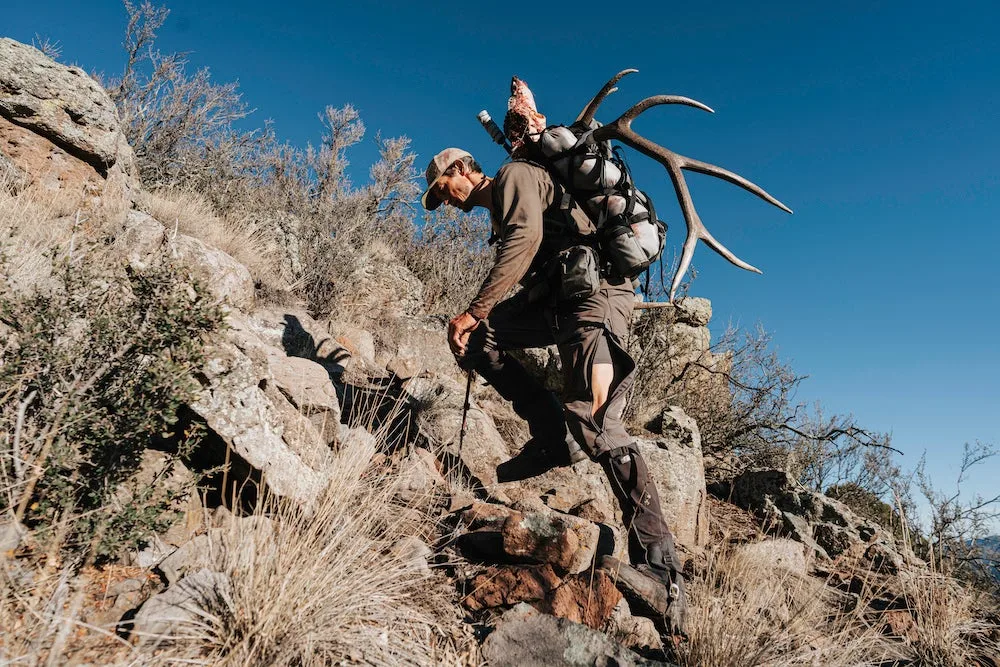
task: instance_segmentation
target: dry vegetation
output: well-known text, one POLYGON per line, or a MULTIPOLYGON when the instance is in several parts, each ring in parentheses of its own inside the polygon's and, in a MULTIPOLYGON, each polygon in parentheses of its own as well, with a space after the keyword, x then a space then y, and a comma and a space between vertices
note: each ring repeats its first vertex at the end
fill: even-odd
MULTIPOLYGON (((134 547, 173 515, 178 498, 143 498, 129 528, 106 519, 122 510, 114 496, 135 470, 116 468, 93 498, 67 492, 47 515, 30 485, 44 484, 52 453, 62 451, 61 476, 77 482, 85 469, 79 443, 109 435, 132 446, 171 424, 169 411, 158 421, 108 422, 109 411, 157 411, 180 402, 186 390, 180 372, 156 378, 161 405, 128 403, 142 385, 125 374, 96 393, 83 381, 105 369, 73 363, 109 349, 111 329, 73 343, 72 309, 64 308, 66 337, 55 337, 50 354, 0 386, 3 429, 0 439, 0 513, 26 514, 33 533, 25 540, 28 557, 0 561, 0 660, 30 665, 88 661, 123 664, 327 665, 332 664, 478 664, 476 643, 459 619, 453 591, 393 554, 391 546, 403 535, 434 535, 435 525, 418 507, 401 507, 393 500, 394 472, 368 466, 380 442, 359 443, 338 453, 329 488, 310 514, 263 499, 256 513, 271 520, 265 538, 242 522, 232 524, 230 540, 246 546, 226 554, 225 570, 240 573, 213 613, 151 650, 149 637, 141 648, 83 619, 83 610, 95 606, 95 582, 116 572, 112 553, 126 542, 134 547), (67 450, 47 443, 67 443, 66 414, 75 429, 99 416, 67 450), (52 376, 48 395, 27 400, 41 376, 52 376)), ((413 211, 415 163, 406 139, 377 139, 381 154, 365 185, 355 186, 346 177, 348 150, 365 136, 365 127, 351 106, 323 111, 321 145, 302 149, 279 142, 269 129, 242 134, 231 124, 246 113, 235 86, 216 86, 204 71, 187 76, 183 59, 155 52, 152 40, 167 14, 149 5, 130 7, 128 63, 120 80, 107 83, 123 113, 147 189, 136 204, 168 227, 222 249, 250 268, 262 299, 301 300, 317 316, 331 315, 366 326, 388 314, 358 304, 351 278, 375 259, 404 267, 422 283, 423 312, 450 315, 464 307, 490 263, 486 220, 442 211, 422 220, 413 211)), ((963 570, 948 554, 987 524, 991 506, 971 507, 950 496, 940 498, 929 554, 941 573, 905 577, 850 593, 769 561, 748 559, 731 546, 718 546, 692 580, 691 638, 673 656, 684 666, 817 665, 966 665, 1000 642, 987 610, 992 601, 948 576, 963 570), (887 617, 871 614, 870 603, 891 585, 909 622, 906 639, 886 635, 887 617)), ((633 405, 664 400, 681 404, 700 421, 707 450, 727 474, 762 464, 788 468, 816 489, 839 488, 846 503, 885 523, 908 511, 906 477, 892 462, 887 437, 862 430, 850 417, 827 418, 796 403, 795 390, 802 379, 776 356, 763 333, 726 333, 702 368, 713 379, 682 373, 670 379, 659 373, 674 353, 663 330, 671 324, 667 313, 651 317, 635 331, 643 355, 633 405)), ((108 192, 97 208, 0 183, 0 242, 7 303, 28 307, 30 297, 65 298, 59 279, 71 267, 121 265, 115 240, 126 210, 123 198, 108 192)), ((177 308, 171 289, 154 290, 152 303, 177 308)), ((135 301, 123 297, 111 321, 125 322, 135 301)), ((133 366, 148 369, 155 351, 143 348, 133 366)), ((1 360, 7 364, 22 348, 5 341, 1 360)), ((182 365, 185 373, 198 359, 194 346, 182 365)), ((858 572, 845 578, 870 581, 870 573, 858 572)), ((10 322, 0 324, 0 335, 10 339, 10 322)), ((523 426, 499 425, 523 436, 523 426)))

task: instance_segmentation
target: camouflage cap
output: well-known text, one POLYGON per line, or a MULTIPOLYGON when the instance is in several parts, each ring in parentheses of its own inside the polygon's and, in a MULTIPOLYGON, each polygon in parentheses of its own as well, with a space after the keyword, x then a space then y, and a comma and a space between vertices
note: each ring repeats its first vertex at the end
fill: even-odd
POLYGON ((434 210, 442 203, 431 191, 434 185, 440 177, 455 161, 465 157, 473 158, 470 153, 460 148, 451 147, 443 150, 436 154, 429 164, 425 173, 427 188, 421 198, 421 203, 426 210, 434 210))

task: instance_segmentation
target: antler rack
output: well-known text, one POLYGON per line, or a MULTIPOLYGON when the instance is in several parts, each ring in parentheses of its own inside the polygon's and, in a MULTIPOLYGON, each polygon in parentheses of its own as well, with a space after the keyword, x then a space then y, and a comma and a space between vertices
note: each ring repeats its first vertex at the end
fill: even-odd
MULTIPOLYGON (((689 266, 699 239, 736 266, 757 273, 762 273, 759 269, 740 259, 712 236, 702 222, 696 210, 682 171, 687 170, 717 177, 745 189, 771 204, 791 214, 790 209, 759 186, 735 173, 714 165, 680 155, 643 137, 630 128, 632 121, 643 112, 654 106, 670 104, 681 104, 714 113, 711 108, 695 100, 686 97, 670 95, 658 95, 640 101, 611 123, 597 128, 592 134, 596 141, 617 140, 661 163, 670 175, 687 227, 687 233, 680 262, 671 282, 669 298, 673 303, 676 290, 689 266)), ((578 116, 577 122, 589 127, 593 122, 597 109, 607 96, 618 89, 614 86, 621 78, 639 70, 627 69, 620 72, 607 82, 578 116)))

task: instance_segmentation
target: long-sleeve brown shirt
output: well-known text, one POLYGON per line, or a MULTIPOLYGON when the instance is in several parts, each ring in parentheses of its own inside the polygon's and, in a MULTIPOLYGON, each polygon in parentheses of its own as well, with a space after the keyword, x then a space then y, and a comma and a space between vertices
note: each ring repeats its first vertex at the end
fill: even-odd
POLYGON ((467 311, 478 319, 486 318, 495 305, 517 284, 537 271, 560 250, 579 242, 579 235, 592 233, 595 227, 583 210, 574 201, 566 211, 560 208, 565 190, 553 181, 546 169, 532 163, 516 161, 504 165, 497 173, 493 181, 493 199, 491 213, 494 229, 498 231, 500 239, 494 264, 467 311))

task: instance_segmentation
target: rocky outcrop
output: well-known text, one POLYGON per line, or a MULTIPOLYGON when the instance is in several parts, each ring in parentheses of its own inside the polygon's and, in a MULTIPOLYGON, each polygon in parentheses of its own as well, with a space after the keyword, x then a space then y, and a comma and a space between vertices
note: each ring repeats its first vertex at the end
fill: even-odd
POLYGON ((214 248, 193 237, 168 231, 163 224, 147 214, 133 210, 127 213, 120 243, 127 248, 129 261, 134 268, 141 269, 162 256, 168 256, 188 268, 192 276, 198 280, 221 302, 240 309, 250 309, 254 302, 254 282, 248 269, 224 251, 214 248))
POLYGON ((665 408, 677 403, 681 395, 697 395, 702 402, 727 403, 730 397, 724 373, 729 370, 730 360, 726 354, 718 355, 711 351, 711 334, 707 326, 712 316, 711 302, 707 299, 695 297, 684 297, 671 308, 639 311, 633 326, 634 335, 630 341, 630 353, 652 372, 638 377, 642 385, 643 400, 636 408, 635 421, 654 431, 659 431, 659 420, 665 408))
POLYGON ((57 63, 34 48, 7 38, 0 38, 0 153, 33 183, 48 189, 62 189, 99 196, 111 185, 127 191, 137 186, 134 154, 121 129, 117 111, 107 92, 82 69, 57 63))
POLYGON ((321 366, 305 359, 290 357, 281 350, 267 344, 256 334, 252 319, 232 314, 229 319, 230 331, 208 348, 209 360, 199 375, 203 390, 190 407, 235 453, 262 474, 264 481, 274 493, 308 505, 326 484, 326 467, 331 455, 329 443, 341 435, 339 420, 340 411, 332 380, 321 366), (309 418, 310 409, 319 420, 318 424, 309 418))
POLYGON ((752 511, 776 530, 805 545, 812 554, 823 559, 830 559, 849 553, 863 558, 876 568, 894 573, 915 562, 916 558, 894 540, 892 536, 877 524, 859 516, 844 504, 803 486, 787 472, 774 470, 744 472, 732 482, 732 503, 752 511))
MULTIPOLYGON (((664 410, 664 434, 657 438, 636 438, 635 443, 645 459, 659 494, 664 515, 677 543, 690 551, 697 551, 708 542, 709 519, 701 441, 696 422, 676 406, 664 410)), ((533 497, 543 499, 546 504, 554 509, 611 526, 620 537, 625 534, 616 500, 602 468, 589 460, 570 467, 558 468, 514 485, 502 485, 509 495, 517 499, 533 497)))

